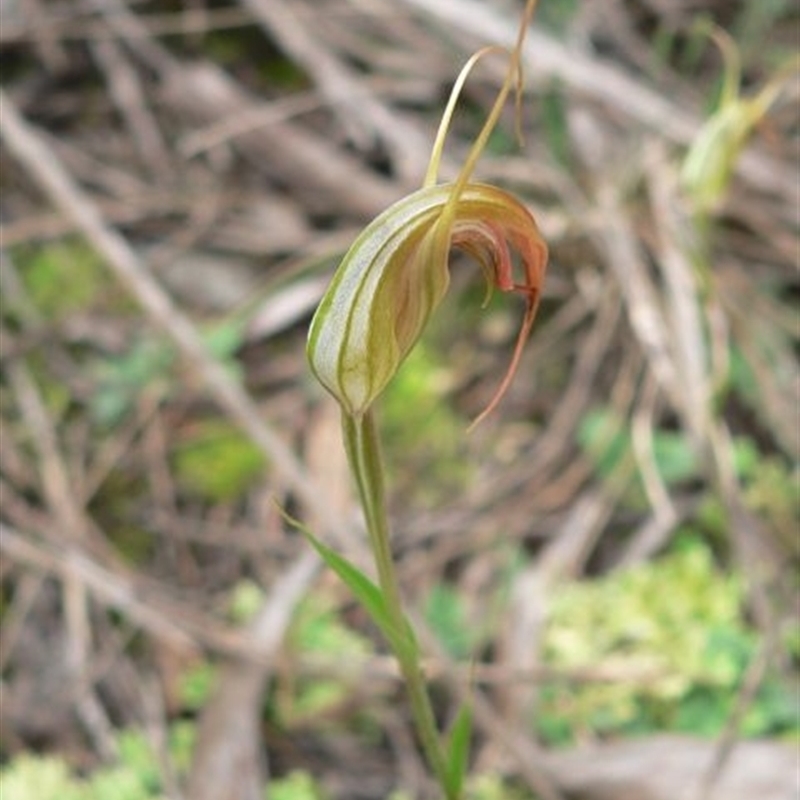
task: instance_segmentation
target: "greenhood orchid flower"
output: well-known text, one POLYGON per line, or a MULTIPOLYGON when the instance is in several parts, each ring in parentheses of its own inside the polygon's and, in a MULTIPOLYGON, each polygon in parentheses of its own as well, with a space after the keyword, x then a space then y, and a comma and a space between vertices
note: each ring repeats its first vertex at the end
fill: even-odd
POLYGON ((520 96, 519 52, 526 19, 516 48, 511 52, 511 69, 484 127, 475 142, 456 181, 437 185, 436 175, 447 130, 460 91, 470 70, 480 58, 501 48, 487 47, 475 54, 461 71, 442 119, 423 187, 380 214, 359 236, 344 257, 312 321, 306 350, 313 373, 351 417, 360 417, 381 394, 423 332, 426 324, 445 294, 449 284, 449 258, 451 249, 460 249, 474 258, 483 270, 490 294, 493 288, 524 295, 526 308, 509 369, 493 398, 473 426, 495 408, 512 380, 538 306, 547 259, 547 247, 529 210, 510 193, 469 179, 516 77, 518 105, 520 96), (522 265, 523 283, 514 283, 512 250, 517 252, 522 265))
POLYGON ((361 234, 345 257, 312 322, 308 346, 309 359, 315 375, 351 416, 361 415, 381 393, 420 336, 430 316, 441 301, 449 285, 449 248, 463 249, 480 263, 489 287, 524 294, 527 306, 509 373, 485 413, 493 408, 506 388, 515 369, 536 310, 548 252, 531 214, 516 198, 502 190, 486 184, 468 183, 459 195, 450 229, 443 231, 443 211, 454 189, 452 184, 426 187, 408 196, 377 217, 361 234), (524 284, 513 283, 510 246, 519 253, 524 269, 524 284))
POLYGON ((705 30, 721 51, 724 66, 722 87, 717 109, 702 126, 687 152, 681 169, 680 180, 683 188, 700 214, 705 215, 719 210, 731 180, 737 160, 754 128, 767 113, 786 85, 788 76, 796 72, 800 66, 800 57, 796 57, 785 64, 751 98, 740 95, 741 73, 741 60, 735 42, 725 30, 705 22, 699 28, 705 30))

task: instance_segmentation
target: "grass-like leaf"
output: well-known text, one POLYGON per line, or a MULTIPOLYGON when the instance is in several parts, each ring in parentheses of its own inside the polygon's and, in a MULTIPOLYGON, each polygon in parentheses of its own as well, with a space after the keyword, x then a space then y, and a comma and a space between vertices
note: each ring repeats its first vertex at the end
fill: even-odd
POLYGON ((446 762, 448 789, 452 796, 460 797, 462 792, 464 778, 467 773, 469 751, 472 729, 472 707, 467 704, 461 707, 451 728, 445 754, 446 762))
POLYGON ((398 628, 393 619, 381 590, 371 579, 352 563, 322 542, 308 527, 291 516, 278 505, 279 512, 287 522, 300 531, 314 548, 329 568, 333 570, 352 592, 396 652, 408 652, 409 648, 415 647, 413 638, 409 636, 410 628, 406 622, 404 626, 405 630, 398 628))

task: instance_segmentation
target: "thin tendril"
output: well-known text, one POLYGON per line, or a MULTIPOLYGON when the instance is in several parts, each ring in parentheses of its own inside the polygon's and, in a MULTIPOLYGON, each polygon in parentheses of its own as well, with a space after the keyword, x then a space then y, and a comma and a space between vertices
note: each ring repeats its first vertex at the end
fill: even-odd
POLYGON ((441 242, 441 246, 445 249, 455 216, 457 204, 464 189, 470 178, 491 134, 496 126, 513 84, 517 93, 516 106, 518 115, 517 122, 517 131, 521 131, 521 100, 523 85, 522 74, 521 53, 526 33, 536 6, 536 0, 529 0, 519 28, 516 43, 510 54, 510 62, 506 77, 484 124, 473 144, 455 181, 451 192, 442 210, 436 229, 436 234, 441 242))
POLYGON ((724 73, 720 101, 721 107, 736 100, 741 81, 741 61, 739 53, 734 41, 726 31, 717 26, 712 24, 708 32, 709 36, 718 48, 722 56, 724 64, 724 73))
POLYGON ((466 63, 459 74, 454 84, 446 107, 441 119, 434 143, 430 160, 423 183, 423 187, 434 186, 437 180, 440 163, 445 141, 456 105, 469 74, 480 59, 492 52, 501 52, 508 53, 507 49, 497 45, 490 45, 474 53, 466 63))

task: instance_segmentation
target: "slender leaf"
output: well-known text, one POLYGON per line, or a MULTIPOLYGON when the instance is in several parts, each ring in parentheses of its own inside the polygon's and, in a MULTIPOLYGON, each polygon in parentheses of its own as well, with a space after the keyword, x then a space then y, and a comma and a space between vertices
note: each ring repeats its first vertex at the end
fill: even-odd
POLYGON ((460 797, 462 792, 463 784, 467 771, 467 765, 472 729, 472 707, 467 704, 460 709, 452 726, 448 739, 446 757, 447 779, 449 794, 454 797, 460 797))
POLYGON ((409 627, 404 631, 399 631, 392 619, 382 591, 373 581, 354 565, 318 539, 309 529, 278 506, 280 513, 291 525, 299 530, 320 555, 323 560, 349 588, 387 639, 395 652, 406 652, 413 643, 408 636, 409 627))

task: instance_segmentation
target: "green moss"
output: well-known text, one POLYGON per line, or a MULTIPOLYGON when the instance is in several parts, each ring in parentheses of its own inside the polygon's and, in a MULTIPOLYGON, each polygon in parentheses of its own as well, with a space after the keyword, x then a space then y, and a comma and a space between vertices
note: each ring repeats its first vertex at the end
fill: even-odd
MULTIPOLYGON (((150 743, 141 732, 134 730, 117 731, 116 740, 119 757, 114 765, 101 767, 84 778, 74 775, 65 761, 56 757, 20 754, 0 768, 0 797, 4 800, 165 800, 158 763, 150 743)), ((169 756, 180 773, 187 771, 195 736, 195 725, 183 722, 172 724, 169 733, 169 756)))
POLYGON ((96 254, 81 240, 65 240, 44 245, 22 255, 19 260, 22 279, 32 301, 46 318, 58 320, 71 313, 87 309, 95 303, 108 285, 107 273, 104 266, 96 254))
POLYGON ((222 502, 236 500, 257 480, 264 468, 264 457, 260 450, 240 431, 224 421, 210 420, 197 424, 188 436, 178 445, 173 458, 176 478, 187 490, 211 502, 222 502))
POLYGON ((468 618, 467 609, 462 596, 447 584, 435 584, 427 598, 424 609, 424 614, 427 622, 441 643, 452 657, 463 659, 468 657, 472 648, 476 642, 478 633, 472 620, 468 618))
POLYGON ((0 796, 5 800, 65 800, 87 800, 87 795, 84 789, 73 780, 65 763, 61 759, 26 755, 21 755, 0 770, 0 796))
MULTIPOLYGON (((552 598, 551 613, 545 639, 546 663, 561 670, 604 670, 630 676, 626 681, 574 685, 550 684, 543 691, 537 726, 550 741, 565 741, 582 730, 627 732, 666 729, 716 736, 728 718, 744 673, 756 651, 758 636, 744 621, 745 587, 737 574, 724 573, 715 566, 710 549, 692 534, 682 538, 673 552, 653 562, 600 579, 563 586, 552 598), (636 682, 635 675, 648 677, 636 682)), ((798 725, 796 713, 791 723, 780 709, 790 700, 787 687, 779 681, 756 702, 744 730, 762 733, 798 725)))
POLYGON ((470 463, 461 456, 467 422, 453 411, 446 400, 451 373, 435 355, 432 348, 421 341, 412 351, 382 396, 380 407, 380 420, 387 450, 391 455, 386 466, 391 470, 395 489, 401 493, 405 490, 415 492, 415 500, 423 504, 437 502, 463 487, 471 474, 470 463), (420 481, 420 470, 424 470, 425 479, 420 481))
POLYGON ((272 800, 324 800, 325 796, 310 775, 304 771, 294 771, 285 777, 272 781, 269 787, 268 795, 265 791, 265 796, 272 800))
MULTIPOLYGON (((351 675, 356 676, 360 671, 360 666, 373 652, 372 644, 368 639, 344 624, 330 597, 318 592, 305 598, 298 608, 288 635, 288 646, 296 652, 334 664, 349 663, 352 667, 351 675)), ((284 695, 280 712, 284 721, 290 724, 294 720, 321 714, 342 702, 353 690, 341 677, 335 676, 330 678, 310 678, 297 681, 291 688, 291 696, 284 695)))

